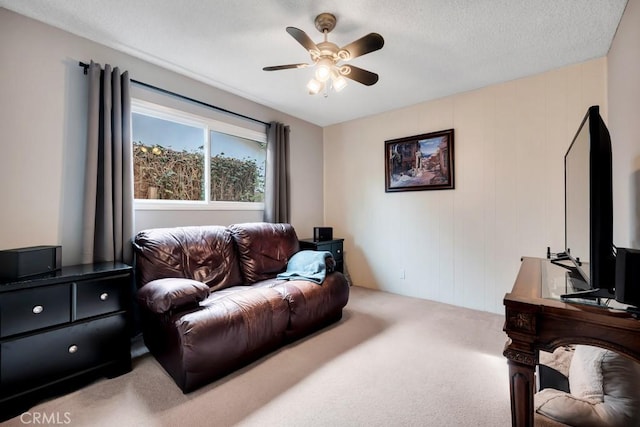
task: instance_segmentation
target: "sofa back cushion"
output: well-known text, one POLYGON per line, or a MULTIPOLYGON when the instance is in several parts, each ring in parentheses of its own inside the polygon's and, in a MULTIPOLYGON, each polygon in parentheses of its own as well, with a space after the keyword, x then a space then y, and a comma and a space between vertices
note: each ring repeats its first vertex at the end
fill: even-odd
POLYGON ((232 235, 226 227, 220 226, 193 226, 189 227, 161 228, 150 229, 139 232, 134 239, 134 248, 136 255, 136 264, 137 284, 139 288, 151 281, 164 278, 183 278, 196 280, 207 284, 212 291, 241 284, 242 278, 232 235))
POLYGON ((254 223, 247 223, 243 224, 236 224, 229 227, 238 249, 240 268, 246 284, 251 284, 263 280, 274 278, 277 274, 285 271, 288 261, 292 255, 299 251, 299 242, 295 230, 290 224, 254 223))

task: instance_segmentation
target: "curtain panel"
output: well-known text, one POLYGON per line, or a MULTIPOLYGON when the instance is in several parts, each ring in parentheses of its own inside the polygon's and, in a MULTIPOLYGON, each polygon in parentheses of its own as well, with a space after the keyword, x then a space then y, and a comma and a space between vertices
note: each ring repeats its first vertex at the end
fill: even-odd
POLYGON ((131 131, 131 109, 130 82, 128 72, 121 73, 117 67, 113 69, 108 63, 103 70, 99 64, 91 61, 88 69, 89 85, 87 150, 86 154, 82 241, 82 263, 118 261, 133 264, 132 242, 134 232, 133 215, 133 167, 131 131))
POLYGON ((267 147, 266 162, 267 166, 265 182, 265 200, 264 221, 274 223, 290 223, 290 198, 289 165, 289 140, 290 128, 281 123, 271 122, 267 134, 267 147))

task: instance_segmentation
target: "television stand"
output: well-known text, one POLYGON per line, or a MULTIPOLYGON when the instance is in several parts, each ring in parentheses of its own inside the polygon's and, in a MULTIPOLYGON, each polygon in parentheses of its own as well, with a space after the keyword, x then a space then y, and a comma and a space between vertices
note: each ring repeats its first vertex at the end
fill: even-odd
POLYGON ((601 306, 579 304, 542 297, 549 292, 550 278, 543 275, 544 263, 550 263, 546 259, 524 257, 512 290, 504 296, 505 316, 504 330, 508 338, 503 354, 508 359, 512 418, 512 427, 534 427, 534 418, 535 368, 539 361, 539 350, 552 351, 559 346, 579 343, 603 347, 620 353, 640 363, 640 321, 633 313, 601 306))

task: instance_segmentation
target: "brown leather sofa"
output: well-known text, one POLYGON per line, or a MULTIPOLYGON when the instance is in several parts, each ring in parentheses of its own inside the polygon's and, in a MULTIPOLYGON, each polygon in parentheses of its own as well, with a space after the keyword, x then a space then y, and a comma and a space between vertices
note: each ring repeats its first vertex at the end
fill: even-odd
POLYGON ((217 379, 283 345, 340 319, 349 295, 349 286, 342 273, 329 271, 321 284, 305 280, 280 280, 275 277, 286 270, 288 260, 300 250, 296 231, 288 224, 248 223, 229 226, 205 226, 152 229, 139 232, 134 239, 137 292, 144 340, 150 351, 185 393, 217 379))

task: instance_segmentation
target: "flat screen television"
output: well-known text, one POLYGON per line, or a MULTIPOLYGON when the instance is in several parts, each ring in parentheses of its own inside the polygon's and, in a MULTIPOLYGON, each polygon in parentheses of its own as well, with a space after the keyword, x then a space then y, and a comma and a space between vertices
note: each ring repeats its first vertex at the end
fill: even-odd
POLYGON ((565 255, 572 263, 568 277, 579 291, 563 295, 564 298, 578 297, 583 298, 613 298, 615 294, 615 249, 613 243, 612 153, 610 136, 607 128, 599 113, 599 106, 592 106, 588 110, 564 158, 565 176, 565 255))

